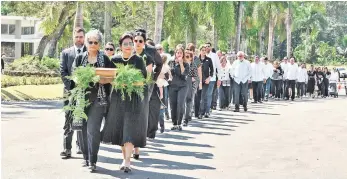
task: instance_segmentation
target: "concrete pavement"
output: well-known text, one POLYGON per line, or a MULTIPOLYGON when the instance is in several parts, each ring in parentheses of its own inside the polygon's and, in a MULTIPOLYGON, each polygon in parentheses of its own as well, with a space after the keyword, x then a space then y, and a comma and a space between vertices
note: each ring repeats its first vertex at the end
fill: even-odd
MULTIPOLYGON (((62 109, 62 102, 58 101, 42 102, 22 102, 2 103, 1 131, 2 143, 1 151, 2 155, 2 178, 24 179, 45 179, 112 178, 137 178, 141 179, 184 178, 248 178, 300 179, 307 178, 336 179, 347 179, 347 96, 341 96, 337 99, 326 99, 286 101, 273 101, 262 104, 249 105, 249 112, 234 113, 230 111, 213 112, 211 118, 199 120, 195 119, 181 132, 172 132, 168 130, 163 134, 159 134, 154 141, 149 141, 147 147, 141 151, 140 161, 133 161, 133 174, 125 174, 118 169, 121 162, 121 152, 119 146, 101 145, 97 173, 91 173, 86 169, 81 167, 82 156, 75 154, 75 146, 73 142, 73 159, 62 160, 59 154, 62 149, 62 140, 64 116, 62 109)), ((166 127, 170 129, 171 123, 166 121, 166 127)))

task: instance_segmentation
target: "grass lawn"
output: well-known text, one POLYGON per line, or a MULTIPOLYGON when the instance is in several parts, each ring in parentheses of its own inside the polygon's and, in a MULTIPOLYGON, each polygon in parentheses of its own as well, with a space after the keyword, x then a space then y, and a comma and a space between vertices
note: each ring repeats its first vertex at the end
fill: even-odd
POLYGON ((17 100, 15 101, 24 100, 45 100, 62 99, 63 95, 63 84, 57 84, 53 85, 33 85, 13 86, 1 89, 1 96, 2 100, 7 100, 5 101, 12 100, 17 100))

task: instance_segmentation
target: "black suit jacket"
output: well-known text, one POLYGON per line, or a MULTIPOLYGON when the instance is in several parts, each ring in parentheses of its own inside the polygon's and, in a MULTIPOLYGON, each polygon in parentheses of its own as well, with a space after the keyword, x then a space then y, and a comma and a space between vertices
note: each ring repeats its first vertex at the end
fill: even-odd
MULTIPOLYGON (((66 90, 70 90, 71 86, 71 80, 67 79, 66 76, 71 76, 72 69, 72 65, 76 57, 75 47, 73 46, 69 48, 64 50, 63 51, 61 54, 61 58, 60 71, 61 77, 64 84, 64 91, 66 90)), ((87 51, 86 50, 86 47, 84 45, 83 52, 87 51)))
POLYGON ((156 81, 161 71, 163 64, 162 59, 160 55, 157 51, 155 47, 151 46, 150 46, 146 44, 145 47, 145 53, 151 56, 153 59, 156 66, 155 70, 154 71, 154 76, 153 74, 154 81, 156 81))

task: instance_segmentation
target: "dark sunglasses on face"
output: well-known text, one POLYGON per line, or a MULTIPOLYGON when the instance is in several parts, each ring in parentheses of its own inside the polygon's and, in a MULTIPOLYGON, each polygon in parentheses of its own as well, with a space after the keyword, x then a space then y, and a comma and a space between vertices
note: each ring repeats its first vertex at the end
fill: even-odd
POLYGON ((185 58, 189 59, 191 57, 189 56, 185 56, 185 58))
POLYGON ((98 45, 98 42, 94 41, 95 42, 92 41, 87 42, 89 43, 89 45, 95 44, 93 45, 98 45))
POLYGON ((131 42, 125 42, 121 44, 123 45, 121 46, 126 47, 132 47, 134 44, 131 42))
POLYGON ((143 40, 136 40, 135 38, 134 42, 137 43, 143 43, 143 40))
POLYGON ((114 49, 112 48, 105 48, 106 51, 114 51, 114 49))

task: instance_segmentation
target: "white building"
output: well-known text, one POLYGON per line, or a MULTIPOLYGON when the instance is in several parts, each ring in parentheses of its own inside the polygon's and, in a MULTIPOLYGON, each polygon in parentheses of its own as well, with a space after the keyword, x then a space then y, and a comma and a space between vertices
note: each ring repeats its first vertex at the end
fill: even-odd
POLYGON ((39 29, 41 21, 37 18, 32 17, 12 16, 1 16, 1 53, 5 53, 7 59, 16 59, 26 55, 33 55, 38 47, 40 41, 43 36, 43 34, 39 29))

